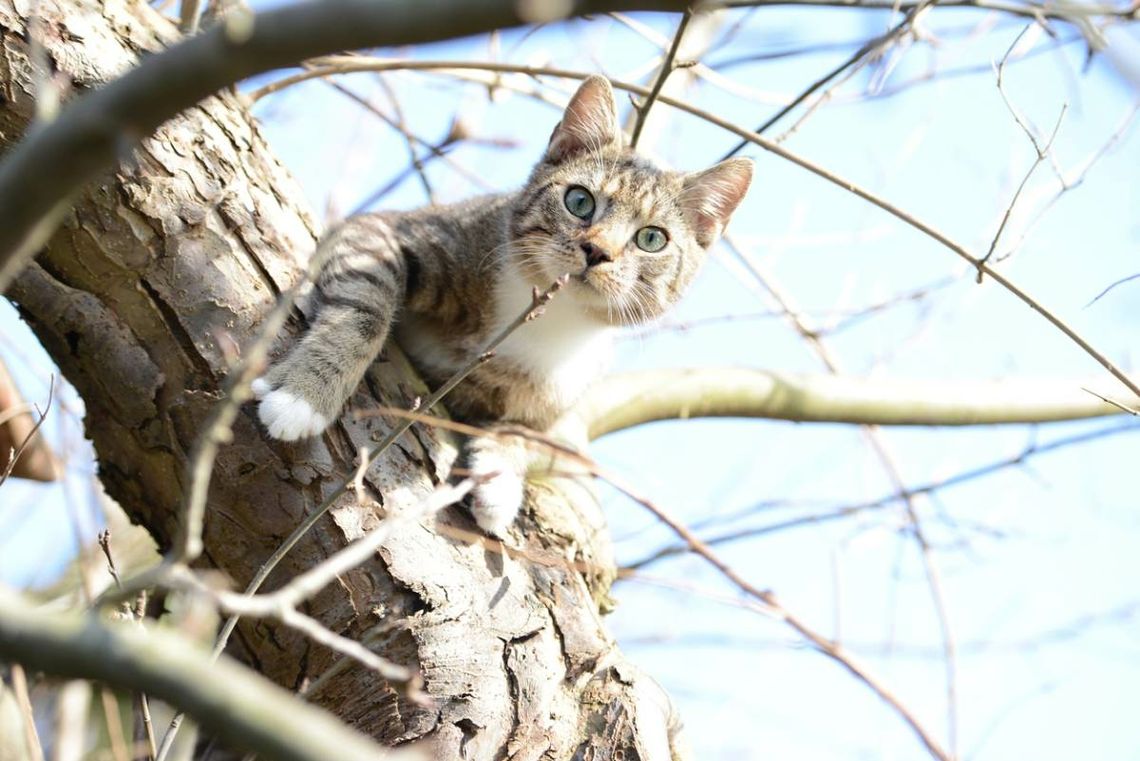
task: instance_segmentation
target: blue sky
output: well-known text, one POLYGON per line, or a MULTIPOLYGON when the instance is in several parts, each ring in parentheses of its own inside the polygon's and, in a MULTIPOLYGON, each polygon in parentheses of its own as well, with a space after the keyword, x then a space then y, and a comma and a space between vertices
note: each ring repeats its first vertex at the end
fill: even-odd
MULTIPOLYGON (((1126 759, 1140 756, 1140 587, 1140 509, 1136 496, 1137 435, 1127 433, 1031 459, 1026 465, 919 499, 919 510, 941 574, 958 649, 959 750, 964 759, 1126 759)), ((859 199, 773 156, 748 147, 757 164, 756 180, 730 231, 810 317, 861 306, 944 278, 957 278, 924 301, 890 308, 826 339, 849 373, 920 378, 1087 377, 1101 371, 1078 347, 990 281, 978 286, 952 253, 859 199)), ((730 604, 737 594, 699 559, 684 557, 658 563, 615 589, 620 604, 610 623, 625 649, 675 696, 699 759, 908 759, 925 757, 913 734, 869 691, 774 620, 730 604)), ((1004 106, 991 67, 1024 27, 1020 22, 970 11, 937 8, 924 25, 940 44, 919 44, 856 76, 786 140, 785 146, 885 197, 983 252, 1035 152, 1004 106), (884 93, 931 70, 972 72, 915 84, 890 97, 860 98, 875 81, 884 93)), ((722 556, 757 586, 773 589, 789 608, 860 656, 946 743, 946 695, 938 625, 919 553, 898 505, 850 519, 777 533, 721 547, 722 556)), ((759 525, 887 494, 891 487, 857 428, 758 421, 687 421, 646 426, 597 441, 593 453, 691 525, 744 511, 744 517, 715 529, 759 525), (798 501, 790 507, 747 510, 770 500, 798 501)), ((1140 270, 1140 144, 1134 127, 1032 231, 1002 269, 1126 368, 1132 364, 1140 331, 1140 281, 1123 285, 1094 305, 1085 306, 1105 285, 1140 270)), ((401 137, 323 83, 312 81, 256 106, 268 136, 317 209, 349 210, 403 169, 408 151, 401 137)), ((834 50, 728 67, 722 73, 760 97, 741 98, 700 82, 684 96, 739 125, 754 126, 889 23, 885 13, 767 7, 749 17, 735 40, 703 57, 708 64, 806 45, 849 43, 834 50)), ((451 155, 468 171, 500 191, 519 186, 558 117, 558 109, 515 94, 489 102, 484 88, 458 86, 448 76, 407 73, 387 76, 414 133, 438 141, 458 115, 477 136, 517 140, 514 149, 462 146, 451 155)), ((1098 56, 1086 68, 1080 43, 1015 62, 1006 72, 1006 94, 1044 134, 1067 109, 1051 153, 1070 173, 1106 142, 1136 101, 1138 91, 1098 56)), ((7 483, 0 511, 0 580, 41 583, 98 523, 88 487, 94 468, 76 422, 82 404, 67 390, 68 415, 47 432, 72 455, 69 486, 7 483), (69 521, 64 489, 81 518, 69 521)), ((818 360, 783 320, 759 317, 654 333, 624 341, 617 369, 739 364, 784 371, 822 371, 818 360)), ((907 484, 919 484, 1013 455, 1025 447, 1107 425, 1103 421, 1031 427, 884 430, 907 484)), ((598 19, 538 31, 504 33, 496 45, 504 60, 555 65, 645 82, 653 46, 614 21, 598 19)), ((671 322, 771 310, 727 250, 720 249, 671 322)), ((735 143, 733 136, 662 107, 652 150, 679 168, 704 168, 735 143)), ((7 307, 0 311, 0 352, 30 399, 43 398, 49 366, 7 307)), ((671 541, 639 506, 604 491, 621 561, 630 562, 671 541)), ((1040 166, 1003 239, 1013 243, 1050 194, 1051 169, 1040 166)), ((492 47, 481 38, 397 52, 423 58, 486 60, 492 47)), ((469 197, 480 188, 442 162, 426 170, 442 201, 469 197)), ((382 202, 388 208, 422 205, 423 187, 413 175, 382 202)), ((387 109, 386 97, 370 74, 343 80, 387 109)), ((637 17, 669 35, 676 17, 637 17)), ((563 98, 575 84, 550 79, 545 93, 563 98)))

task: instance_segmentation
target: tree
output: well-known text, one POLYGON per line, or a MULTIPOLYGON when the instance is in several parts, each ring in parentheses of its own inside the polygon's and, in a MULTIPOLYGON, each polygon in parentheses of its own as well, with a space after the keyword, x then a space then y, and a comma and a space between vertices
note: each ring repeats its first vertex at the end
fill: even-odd
MULTIPOLYGON (((0 184, 21 175, 25 193, 5 206, 0 252, 44 250, 16 276, 7 292, 84 399, 104 485, 111 496, 154 535, 170 562, 126 584, 204 595, 224 613, 244 613, 228 651, 271 680, 299 690, 349 725, 389 745, 429 737, 440 757, 663 757, 680 753, 679 723, 664 693, 624 657, 602 621, 616 571, 603 517, 581 474, 547 478, 533 485, 517 546, 504 547, 480 537, 444 485, 456 453, 448 428, 424 423, 402 431, 400 415, 347 417, 316 445, 287 446, 265 439, 244 396, 281 319, 294 330, 304 317, 288 308, 317 228, 301 194, 266 144, 241 95, 228 90, 188 104, 249 74, 345 47, 416 42, 522 22, 514 3, 440 3, 454 26, 438 28, 439 9, 408 3, 400 25, 389 25, 402 9, 347 1, 249 17, 239 9, 182 46, 172 25, 141 2, 41 4, 37 22, 18 3, 0 4, 5 51, 0 133, 25 142, 5 155, 0 184), (244 588, 307 516, 313 523, 264 583, 284 593, 254 602, 215 590, 182 565, 220 569, 244 588), (117 80, 59 112, 54 124, 28 132, 33 118, 50 121, 55 81, 45 72, 58 70, 80 90, 117 80), (370 530, 376 542, 361 562, 315 577, 307 574, 370 530), (60 201, 117 155, 125 160, 62 206, 60 201), (29 173, 28 166, 54 153, 53 172, 29 173), (170 46, 125 75, 143 54, 170 46), (63 227, 46 239, 55 217, 63 227)), ((590 436, 653 419, 682 416, 703 399, 701 413, 878 423, 914 415, 903 390, 871 387, 862 402, 818 406, 841 395, 823 380, 716 373, 669 386, 674 395, 646 396, 659 380, 620 378, 596 393, 563 433, 578 448, 590 436)), ((814 646, 847 667, 895 707, 936 757, 951 757, 941 741, 872 673, 736 572, 680 524, 673 524, 685 547, 703 554, 757 603, 782 616, 814 646)), ((1033 420, 1101 414, 1117 409, 1086 395, 977 403, 966 393, 910 422, 950 422, 953 414, 993 420, 1033 420)), ((353 408, 407 410, 430 396, 394 345, 354 400, 353 408)), ((179 693, 183 683, 160 695, 194 710, 205 726, 267 755, 284 752, 253 716, 236 727, 208 696, 179 693)), ((695 110, 669 95, 664 74, 641 89, 635 135, 654 101, 695 110)), ((366 59, 318 59, 291 80, 387 64, 366 59)), ((898 26, 862 51, 865 57, 912 33, 924 7, 913 7, 898 26)), ((940 240, 986 275, 1023 294, 1000 270, 943 235, 940 240)), ((113 681, 87 654, 58 673, 113 681)), ((1131 380, 1058 318, 1046 314, 1134 390, 1131 380)), ((580 11, 636 6, 670 9, 669 3, 597 3, 580 11)), ((53 666, 17 649, 14 659, 51 672, 53 666)), ((161 693, 142 677, 121 686, 161 693)), ((568 454, 563 459, 581 471, 599 468, 568 454)), ((671 46, 661 71, 673 72, 678 45, 671 46)), ((26 631, 42 632, 49 622, 29 617, 26 631)), ((920 220, 907 220, 934 237, 941 235, 920 220)), ((60 635, 60 649, 85 642, 60 635)), ((426 404, 420 410, 442 417, 444 408, 426 404)), ((798 160, 775 143, 764 147, 798 160)))

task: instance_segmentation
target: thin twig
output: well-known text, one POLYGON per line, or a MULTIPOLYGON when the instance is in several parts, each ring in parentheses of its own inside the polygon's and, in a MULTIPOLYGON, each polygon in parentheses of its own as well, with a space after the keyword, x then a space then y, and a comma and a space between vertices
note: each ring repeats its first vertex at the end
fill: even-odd
MULTIPOLYGON (((878 426, 864 424, 861 429, 891 483, 901 497, 912 532, 921 554, 925 573, 936 613, 943 643, 946 678, 947 730, 950 756, 957 756, 957 663, 954 638, 938 566, 918 514, 916 503, 902 476, 897 460, 878 426)), ((812 349, 829 373, 838 376, 843 370, 837 356, 814 329, 807 325, 790 298, 774 280, 754 259, 725 235, 725 243, 742 262, 755 279, 784 313, 790 325, 812 349)))
POLYGON ((188 36, 196 33, 198 29, 200 16, 201 0, 181 0, 179 19, 179 26, 180 30, 183 34, 188 36))
POLYGON ((1117 280, 1105 288, 1085 305, 1086 308, 1097 302, 1115 288, 1123 284, 1140 278, 1140 272, 1117 280))
POLYGON ((9 673, 15 698, 22 720, 25 745, 30 761, 44 761, 44 753, 35 722, 33 707, 30 698, 26 674, 22 666, 18 663, 12 663, 9 667, 9 673))
MULTIPOLYGON (((1137 14, 1136 6, 1116 6, 1090 3, 1057 5, 1048 3, 1017 3, 1000 0, 939 0, 938 8, 952 8, 989 10, 1036 20, 1058 20, 1076 24, 1080 21, 1092 19, 1107 19, 1134 20, 1137 14)), ((896 12, 905 12, 922 3, 911 0, 902 3, 897 0, 706 0, 695 5, 698 10, 722 8, 743 8, 789 6, 808 8, 850 8, 874 11, 888 10, 896 12)))
POLYGON ((1126 405, 1116 400, 1107 397, 1089 388, 1082 387, 1082 390, 1119 409, 1134 416, 1140 416, 1140 412, 1135 408, 1126 405))
MULTIPOLYGON (((784 100, 775 93, 756 89, 729 77, 695 59, 690 59, 678 64, 675 68, 685 68, 688 73, 714 87, 732 95, 760 104, 779 103, 784 100)), ((670 46, 671 38, 658 32, 651 27, 635 18, 619 12, 612 12, 609 16, 639 36, 664 50, 670 46)), ((724 41, 711 44, 707 49, 720 49, 724 41)))
MULTIPOLYGON (((861 61, 877 57, 907 31, 911 29, 918 15, 937 0, 923 0, 910 10, 898 24, 883 34, 869 40, 862 45, 847 59, 814 82, 807 88, 754 130, 760 136, 818 90, 848 70, 856 71, 861 61)), ((749 140, 743 138, 739 143, 724 155, 721 160, 732 157, 749 144, 749 140)), ((798 123, 788 131, 796 129, 798 123)))
POLYGON ((35 410, 39 414, 39 418, 17 448, 8 454, 8 460, 3 470, 0 474, 0 486, 8 479, 14 470, 17 462, 39 430, 45 421, 47 415, 51 408, 54 397, 54 373, 49 380, 48 399, 42 412, 36 405, 35 410))
POLYGON ((658 75, 649 93, 643 101, 636 106, 636 118, 630 137, 630 148, 636 148, 651 108, 657 99, 668 78, 678 67, 675 61, 684 34, 693 15, 691 10, 686 10, 682 15, 670 46, 662 61, 658 75))
POLYGON ((379 74, 376 78, 392 106, 396 121, 396 128, 404 139, 408 151, 410 164, 414 169, 420 180, 423 187, 429 203, 436 204, 436 198, 434 190, 426 174, 424 164, 417 152, 416 143, 421 141, 414 137, 409 129, 402 109, 396 94, 384 76, 379 74))
POLYGON ((1093 167, 1114 147, 1128 130, 1140 110, 1140 99, 1138 99, 1107 139, 1083 164, 1072 176, 1065 176, 1059 172, 1057 177, 1061 188, 1044 204, 1038 209, 1036 214, 1025 226, 1018 238, 1005 252, 995 258, 995 261, 1003 261, 1016 251, 1057 202, 1066 194, 1076 189, 1082 185, 1093 167))
MULTIPOLYGON (((1140 432, 1140 425, 1131 423, 1105 427, 1072 436, 1057 439, 1045 444, 1032 443, 1016 454, 939 480, 907 488, 911 497, 930 494, 988 476, 998 471, 1023 464, 1035 456, 1119 434, 1140 432)), ((902 493, 893 492, 882 497, 843 506, 824 513, 811 514, 761 526, 742 529, 706 537, 705 542, 712 547, 811 525, 815 525, 848 518, 864 512, 887 507, 903 499, 902 493)), ((686 544, 672 544, 624 566, 623 571, 639 570, 659 561, 691 551, 686 544)), ((723 520, 729 521, 738 519, 756 511, 755 505, 740 513, 724 516, 723 520)))
MULTIPOLYGON (((788 161, 865 200, 933 239, 978 270, 984 273, 1059 330, 1136 395, 1140 396, 1140 385, 1130 379, 1120 368, 1069 325, 1022 288, 971 253, 969 249, 931 225, 855 183, 844 178, 764 137, 686 102, 660 94, 659 101, 703 119, 788 161)), ((396 60, 362 60, 358 58, 329 58, 324 68, 287 77, 257 90, 252 96, 260 97, 282 87, 312 78, 350 71, 473 69, 583 79, 590 75, 584 72, 548 67, 527 66, 492 62, 396 60)), ((646 88, 626 82, 612 81, 614 87, 645 96, 650 93, 646 88)))
MULTIPOLYGON (((141 692, 136 694, 136 700, 141 718, 140 726, 136 730, 136 741, 140 740, 137 730, 141 728, 147 751, 146 760, 152 761, 157 753, 157 749, 149 703, 149 699, 146 694, 141 692)), ((114 560, 111 548, 111 533, 109 529, 100 532, 97 537, 97 542, 103 553, 107 562, 107 568, 117 588, 122 590, 122 580, 114 560)), ((133 620, 140 624, 145 616, 145 606, 146 592, 139 593, 135 606, 131 612, 133 620)))
POLYGON ((115 693, 108 687, 99 687, 101 702, 106 722, 108 738, 113 761, 131 761, 131 755, 128 749, 128 744, 123 729, 121 714, 115 693))
MULTIPOLYGON (((1049 156, 1068 107, 1067 103, 1062 105, 1055 125, 1047 141, 1043 145, 1038 139, 1013 104, 1004 88, 1004 71, 1010 55, 1024 35, 1032 26, 1031 24, 1021 31, 1009 46, 996 68, 996 85, 1005 104, 1016 122, 1031 143, 1036 153, 1035 159, 1021 180, 1004 212, 987 252, 979 259, 983 263, 988 263, 996 250, 1000 239, 1024 190, 1035 171, 1049 156)), ((976 276, 976 282, 980 284, 983 279, 983 271, 979 269, 976 276)))
POLYGON ((429 148, 433 155, 443 157, 442 150, 413 134, 407 126, 402 112, 399 108, 394 94, 386 81, 381 76, 377 80, 382 84, 396 113, 395 118, 389 116, 367 99, 346 86, 327 78, 322 79, 328 86, 352 100, 385 123, 401 136, 408 150, 410 166, 420 179, 429 203, 435 203, 434 192, 424 172, 424 161, 417 155, 416 144, 418 143, 429 148))

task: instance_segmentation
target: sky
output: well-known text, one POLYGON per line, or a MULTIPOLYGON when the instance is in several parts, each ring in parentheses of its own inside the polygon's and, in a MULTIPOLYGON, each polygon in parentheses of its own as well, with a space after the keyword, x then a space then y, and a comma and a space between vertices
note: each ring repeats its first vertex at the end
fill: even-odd
MULTIPOLYGON (((1140 552, 1140 516, 1134 472, 1140 439, 1132 430, 1028 458, 1024 464, 916 500, 941 581, 957 655, 957 748, 962 759, 1140 758, 1140 552)), ((827 336, 828 346, 850 374, 923 379, 1003 378, 1014 384, 1042 376, 1082 379, 1104 372, 1073 343, 991 281, 979 285, 953 253, 865 202, 754 146, 742 152, 756 159, 756 181, 729 229, 733 240, 819 326, 840 313, 940 282, 928 298, 896 305, 827 336)), ((608 621, 620 645, 675 698, 698 759, 914 759, 927 757, 909 728, 864 685, 809 647, 782 623, 741 606, 739 594, 701 560, 683 556, 651 564, 614 589, 620 605, 608 621)), ((784 140, 785 147, 876 192, 982 254, 1037 154, 995 85, 994 65, 1022 33, 1025 23, 970 10, 936 9, 922 25, 927 37, 853 77, 784 140)), ((1140 281, 1123 284, 1090 305, 1106 285, 1140 271, 1140 143, 1134 125, 1036 225, 1030 223, 1057 190, 1052 163, 1070 177, 1106 143, 1140 99, 1140 91, 1101 55, 1088 62, 1072 27, 1057 23, 1058 43, 1030 29, 1004 75, 1006 97, 1046 141, 1063 111, 1047 160, 1037 167, 1002 235, 1003 271, 1125 368, 1133 365, 1140 325, 1140 281)), ((726 561, 824 634, 838 639, 882 678, 944 744, 948 736, 946 681, 939 624, 916 540, 898 503, 845 519, 764 534, 717 548, 726 561)), ((893 489, 858 428, 748 420, 689 421, 647 425, 596 441, 592 454, 705 535, 769 524, 887 495, 893 489)), ((733 89, 675 74, 676 93, 737 124, 754 127, 891 22, 887 13, 771 7, 693 28, 694 49, 733 89), (799 55, 769 56, 805 47, 820 49, 799 55)), ((623 337, 616 369, 733 365, 792 372, 822 372, 822 364, 727 248, 715 250, 688 297, 662 325, 623 337)), ((518 94, 456 83, 452 76, 407 72, 385 76, 413 133, 438 142, 458 117, 475 136, 512 145, 463 145, 425 171, 442 202, 520 186, 560 114, 555 106, 518 94)), ((344 215, 403 172, 408 150, 403 138, 329 86, 311 81, 256 104, 265 133, 320 214, 344 215)), ((80 429, 81 402, 64 386, 64 410, 46 432, 67 457, 70 478, 61 485, 4 484, 0 510, 0 580, 21 585, 46 584, 101 520, 90 486, 95 468, 80 429)), ((658 47, 619 22, 599 19, 382 54, 555 65, 645 83, 658 47)), ((1131 423, 1117 420, 969 429, 882 430, 907 485, 922 484, 1016 455, 1027 447, 1131 423)), ((701 121, 657 106, 646 136, 653 153, 680 169, 703 169, 735 145, 735 138, 701 121)), ((602 487, 620 563, 633 563, 674 540, 641 507, 602 487)), ((6 304, 0 310, 0 352, 29 400, 44 399, 51 366, 6 304)), ((383 208, 412 208, 426 202, 423 184, 412 174, 380 202, 383 208)), ((387 94, 370 74, 342 81, 388 111, 387 94)), ((659 34, 671 35, 677 17, 651 14, 635 18, 659 34)), ((575 84, 550 78, 538 89, 562 103, 575 84)), ((536 85, 521 75, 507 81, 524 91, 536 85)), ((799 111, 768 134, 776 136, 795 122, 799 111)))

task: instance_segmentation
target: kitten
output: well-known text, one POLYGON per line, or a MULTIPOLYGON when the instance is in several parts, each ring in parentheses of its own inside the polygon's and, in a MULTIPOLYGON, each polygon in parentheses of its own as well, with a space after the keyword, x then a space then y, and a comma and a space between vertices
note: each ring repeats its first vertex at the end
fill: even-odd
MULTIPOLYGON (((318 316, 290 353, 253 384, 261 420, 274 438, 292 440, 320 433, 335 419, 392 330, 430 386, 439 386, 531 304, 533 286, 544 289, 565 272, 572 277, 537 319, 523 325, 447 397, 446 406, 457 418, 484 426, 505 421, 545 430, 572 405, 608 363, 615 326, 641 324, 662 314, 679 299, 751 184, 752 164, 748 159, 732 159, 690 175, 661 169, 625 146, 611 86, 604 77, 586 79, 571 100, 542 158, 521 191, 407 212, 364 214, 348 219, 321 241, 319 255, 327 257, 314 284, 318 316)), ((475 488, 472 501, 473 516, 483 530, 501 537, 515 519, 523 497, 526 451, 486 437, 467 444, 466 457, 473 473, 499 474, 475 488)))

